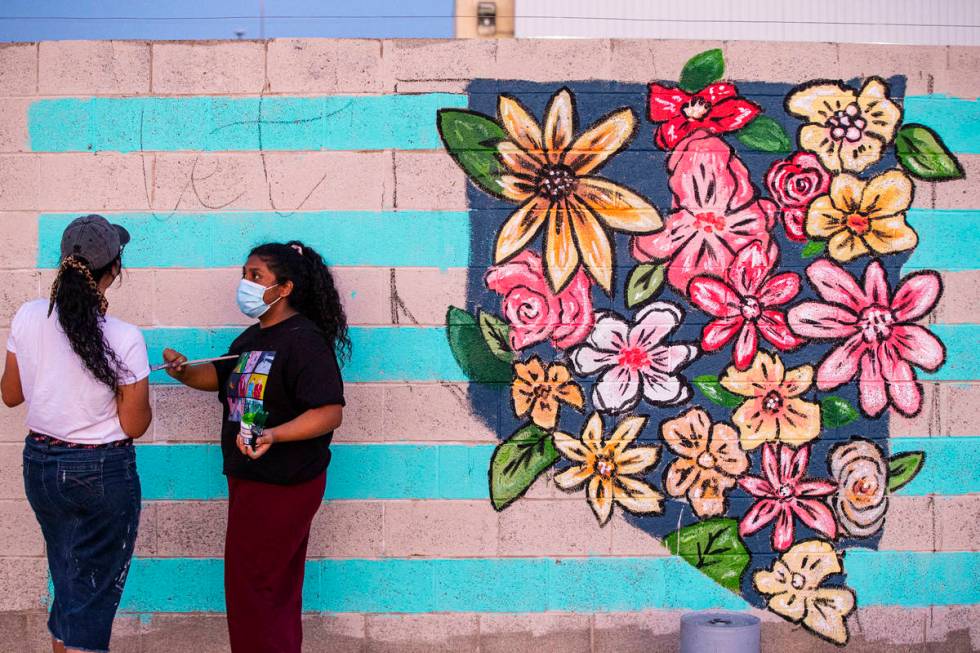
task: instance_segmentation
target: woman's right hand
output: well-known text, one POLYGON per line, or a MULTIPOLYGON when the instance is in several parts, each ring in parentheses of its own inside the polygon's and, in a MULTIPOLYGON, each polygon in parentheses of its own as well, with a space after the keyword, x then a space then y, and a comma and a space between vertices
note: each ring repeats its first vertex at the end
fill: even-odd
POLYGON ((167 348, 163 350, 163 360, 168 366, 164 369, 168 375, 176 380, 181 381, 185 378, 188 369, 183 365, 188 359, 180 353, 172 349, 167 348))

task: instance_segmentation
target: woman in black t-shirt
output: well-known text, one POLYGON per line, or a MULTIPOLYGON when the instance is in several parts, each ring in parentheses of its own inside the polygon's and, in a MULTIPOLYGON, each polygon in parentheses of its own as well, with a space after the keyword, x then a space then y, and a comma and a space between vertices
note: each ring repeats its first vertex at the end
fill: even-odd
POLYGON ((186 356, 169 349, 163 351, 170 375, 191 388, 218 393, 224 409, 221 439, 224 472, 229 483, 229 505, 225 555, 225 589, 230 642, 234 653, 300 652, 302 640, 302 589, 306 552, 312 520, 323 499, 332 432, 342 423, 343 387, 335 350, 347 358, 350 347, 345 314, 331 274, 318 253, 296 241, 284 244, 267 244, 253 249, 245 263, 237 297, 241 312, 259 321, 234 340, 228 352, 237 359, 199 366, 185 366, 186 356), (261 430, 250 446, 244 438, 261 430))

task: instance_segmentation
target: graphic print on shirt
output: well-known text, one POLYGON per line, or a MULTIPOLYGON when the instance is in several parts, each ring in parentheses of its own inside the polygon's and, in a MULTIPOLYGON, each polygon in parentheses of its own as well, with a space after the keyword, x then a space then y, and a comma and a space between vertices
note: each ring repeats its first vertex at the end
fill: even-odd
POLYGON ((269 372, 276 355, 275 351, 252 351, 242 353, 234 369, 227 382, 227 398, 229 409, 229 421, 240 422, 243 414, 253 413, 263 408, 264 396, 268 379, 269 372))

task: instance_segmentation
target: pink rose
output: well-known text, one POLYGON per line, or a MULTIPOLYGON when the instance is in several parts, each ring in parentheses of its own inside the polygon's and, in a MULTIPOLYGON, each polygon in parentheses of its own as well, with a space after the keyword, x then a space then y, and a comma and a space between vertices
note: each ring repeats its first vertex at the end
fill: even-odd
POLYGON ((486 287, 503 296, 502 308, 505 318, 510 325, 510 345, 516 351, 549 339, 556 348, 566 349, 583 341, 588 335, 594 323, 591 296, 591 284, 584 270, 579 268, 567 286, 557 295, 552 292, 545 278, 541 258, 535 253, 526 250, 508 262, 491 267, 485 277, 486 287))
POLYGON ((786 234, 792 240, 802 242, 808 240, 803 228, 808 206, 815 198, 828 192, 832 177, 822 166, 817 156, 808 152, 797 152, 788 159, 773 163, 766 175, 766 185, 773 198, 780 207, 786 234))

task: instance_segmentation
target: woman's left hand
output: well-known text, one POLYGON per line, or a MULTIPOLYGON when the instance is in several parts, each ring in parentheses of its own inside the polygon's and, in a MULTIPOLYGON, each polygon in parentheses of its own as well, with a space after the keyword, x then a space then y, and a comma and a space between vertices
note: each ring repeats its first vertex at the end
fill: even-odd
POLYGON ((266 453, 275 441, 275 435, 273 429, 267 429, 256 439, 254 448, 250 448, 242 446, 243 452, 252 459, 258 459, 266 453))

